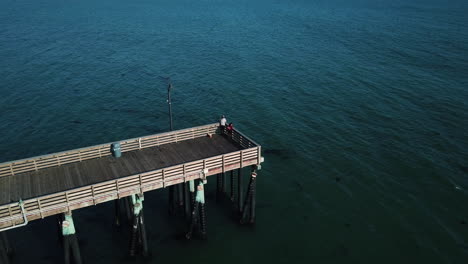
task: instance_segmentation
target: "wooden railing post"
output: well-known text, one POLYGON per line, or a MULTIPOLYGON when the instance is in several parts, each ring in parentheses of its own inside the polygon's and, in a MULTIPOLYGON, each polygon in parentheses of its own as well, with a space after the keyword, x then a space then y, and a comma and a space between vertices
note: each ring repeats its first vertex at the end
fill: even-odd
POLYGON ((140 193, 143 193, 142 185, 143 187, 142 180, 142 176, 143 175, 139 174, 139 185, 140 193))
POLYGON ((240 153, 240 168, 243 168, 243 150, 241 150, 240 153))
POLYGON ((94 189, 94 185, 92 185, 91 187, 93 202, 93 204, 96 205, 95 193, 94 189))
POLYGON ((119 188, 119 183, 118 185, 119 180, 117 179, 115 182, 117 194, 117 198, 120 199, 119 188))
POLYGON ((41 219, 45 218, 44 217, 42 211, 41 202, 40 204, 40 199, 37 199, 38 207, 41 219))
POLYGON ((258 158, 257 165, 261 163, 261 146, 258 146, 257 150, 258 152, 258 158))

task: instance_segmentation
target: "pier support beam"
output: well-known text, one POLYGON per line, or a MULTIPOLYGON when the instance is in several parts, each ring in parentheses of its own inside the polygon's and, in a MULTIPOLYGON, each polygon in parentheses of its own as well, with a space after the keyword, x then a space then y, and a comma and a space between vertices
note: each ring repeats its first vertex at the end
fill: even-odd
POLYGON ((72 263, 72 258, 74 264, 82 264, 80 251, 78 241, 76 236, 76 232, 71 212, 63 213, 62 223, 61 221, 63 241, 64 259, 64 264, 68 264, 72 263))
POLYGON ((10 264, 9 263, 9 256, 10 256, 12 251, 9 244, 8 239, 5 232, 1 232, 0 235, 0 263, 10 264))
MULTIPOLYGON (((226 173, 224 172, 221 173, 216 175, 217 179, 217 184, 216 199, 218 202, 223 200, 224 198, 225 200, 225 196, 227 193, 227 186, 226 173)), ((231 189, 233 188, 231 185, 231 189)))
POLYGON ((250 181, 246 195, 246 198, 243 207, 242 211, 242 215, 240 221, 241 224, 247 223, 254 224, 255 222, 255 217, 256 195, 256 179, 257 175, 256 170, 256 166, 252 166, 252 169, 250 181))
POLYGON ((120 227, 121 225, 121 201, 119 199, 115 199, 117 200, 114 200, 115 212, 115 217, 114 224, 116 227, 120 227))
POLYGON ((190 221, 191 209, 191 202, 188 188, 186 182, 183 183, 183 192, 184 210, 184 214, 187 221, 187 222, 190 221))
POLYGON ((216 185, 216 199, 218 202, 221 201, 224 194, 223 189, 223 180, 224 174, 221 173, 216 175, 217 184, 216 185))
POLYGON ((235 186, 234 182, 235 180, 234 175, 234 171, 231 171, 230 174, 230 200, 233 202, 235 199, 235 186))
POLYGON ((243 197, 243 190, 242 173, 242 168, 239 168, 238 171, 238 205, 239 215, 243 216, 242 215, 243 197))
POLYGON ((183 185, 185 183, 181 183, 176 185, 177 191, 177 195, 178 193, 177 197, 178 199, 177 198, 177 203, 179 207, 183 207, 184 206, 184 202, 183 185))
POLYGON ((126 218, 127 216, 127 220, 129 223, 132 219, 132 214, 133 216, 131 202, 131 197, 126 197, 124 198, 123 199, 123 203, 125 214, 126 218))
POLYGON ((189 183, 190 200, 190 208, 192 212, 195 205, 195 185, 194 180, 190 180, 189 183))
MULTIPOLYGON (((204 186, 203 181, 200 181, 197 187, 197 191, 194 202, 191 216, 191 220, 188 232, 186 235, 186 239, 191 239, 193 235, 194 230, 197 226, 200 235, 202 239, 206 239, 207 232, 206 221, 205 196, 204 198, 204 186)), ((194 185, 193 181, 191 181, 191 192, 194 185)))
POLYGON ((1 232, 0 235, 0 243, 4 245, 2 246, 5 248, 7 255, 11 256, 13 254, 13 250, 9 242, 8 238, 6 234, 6 232, 1 232))
POLYGON ((145 226, 143 214, 143 204, 144 198, 143 194, 133 194, 131 197, 131 202, 133 210, 133 215, 132 228, 130 236, 130 241, 129 256, 134 257, 139 251, 144 256, 148 256, 148 246, 145 226))
POLYGON ((175 203, 174 199, 175 193, 175 187, 176 186, 172 185, 168 187, 169 191, 169 214, 172 215, 174 214, 175 208, 175 203))
POLYGON ((227 173, 223 172, 221 178, 222 179, 221 184, 221 191, 224 195, 226 192, 226 174, 227 173))

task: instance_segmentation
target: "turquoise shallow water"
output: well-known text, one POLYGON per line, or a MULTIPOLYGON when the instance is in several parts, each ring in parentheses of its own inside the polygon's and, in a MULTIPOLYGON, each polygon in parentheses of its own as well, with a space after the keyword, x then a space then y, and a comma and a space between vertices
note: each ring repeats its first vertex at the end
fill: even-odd
MULTIPOLYGON (((266 160, 258 182, 258 219, 255 228, 238 227, 230 218, 229 209, 218 205, 208 196, 209 241, 188 242, 178 239, 182 224, 168 217, 165 192, 147 194, 145 213, 153 257, 145 263, 192 262, 223 263, 466 263, 468 256, 468 133, 468 25, 466 1, 284 1, 278 0, 114 1, 1 0, 0 10, 0 160, 5 161, 164 131, 168 128, 165 84, 157 76, 171 76, 174 84, 173 103, 176 129, 214 122, 223 113, 239 128, 264 146, 266 160)), ((112 203, 75 212, 83 256, 87 263, 131 263, 124 259, 127 243, 125 236, 112 228, 112 203)), ((17 251, 14 263, 62 263, 53 219, 46 219, 9 233, 17 251)))

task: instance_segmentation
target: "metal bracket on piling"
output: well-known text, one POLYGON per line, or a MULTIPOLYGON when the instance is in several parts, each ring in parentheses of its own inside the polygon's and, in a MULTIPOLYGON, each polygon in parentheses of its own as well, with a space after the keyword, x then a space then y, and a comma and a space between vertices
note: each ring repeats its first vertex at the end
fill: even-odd
POLYGON ((21 210, 21 213, 23 217, 23 223, 18 225, 15 225, 14 221, 12 219, 13 225, 13 226, 1 229, 0 228, 0 232, 6 231, 9 230, 20 227, 26 226, 28 224, 28 220, 26 214, 24 206, 24 202, 20 199, 18 203, 19 206, 21 210))

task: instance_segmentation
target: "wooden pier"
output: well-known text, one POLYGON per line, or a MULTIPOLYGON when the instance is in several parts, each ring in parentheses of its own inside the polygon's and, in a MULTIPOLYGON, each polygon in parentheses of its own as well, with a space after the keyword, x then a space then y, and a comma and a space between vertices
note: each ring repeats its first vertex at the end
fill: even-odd
POLYGON ((119 159, 112 155, 111 144, 115 142, 14 161, 0 164, 0 231, 22 226, 31 221, 49 216, 70 212, 74 210, 162 188, 197 179, 205 179, 210 176, 249 166, 258 166, 263 160, 261 153, 261 146, 235 129, 231 134, 220 130, 218 123, 120 141, 122 155, 119 159))

